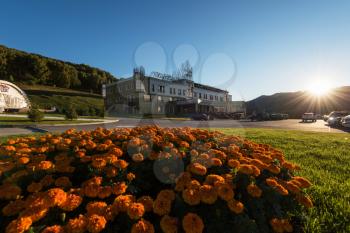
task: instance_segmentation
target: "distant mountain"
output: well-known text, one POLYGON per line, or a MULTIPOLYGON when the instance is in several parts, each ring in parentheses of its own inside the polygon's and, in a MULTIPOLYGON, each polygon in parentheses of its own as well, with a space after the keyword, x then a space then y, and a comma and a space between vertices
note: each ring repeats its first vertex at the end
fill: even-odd
POLYGON ((327 114, 335 110, 350 110, 350 86, 344 86, 332 90, 327 94, 321 97, 313 96, 308 92, 302 91, 297 92, 279 93, 269 96, 264 95, 257 98, 246 103, 248 113, 257 112, 280 113, 288 113, 292 117, 300 117, 303 113, 308 112, 313 112, 321 114, 327 114))
POLYGON ((12 82, 33 85, 42 85, 65 88, 89 92, 101 93, 102 84, 109 83, 116 79, 113 75, 106 71, 83 64, 77 64, 51 58, 36 54, 21 51, 0 45, 0 79, 6 80, 12 82))

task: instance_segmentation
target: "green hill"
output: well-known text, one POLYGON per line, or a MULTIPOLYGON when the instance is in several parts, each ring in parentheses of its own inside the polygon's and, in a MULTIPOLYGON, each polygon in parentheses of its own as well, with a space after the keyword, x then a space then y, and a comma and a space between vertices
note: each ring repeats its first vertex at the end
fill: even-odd
POLYGON ((291 117, 295 117, 299 118, 303 113, 308 112, 313 112, 321 114, 327 114, 335 110, 350 110, 350 86, 345 86, 343 87, 335 88, 325 96, 319 97, 310 95, 309 93, 304 91, 284 93, 277 93, 273 95, 269 96, 261 96, 253 100, 247 102, 247 112, 251 113, 254 111, 258 112, 279 113, 288 113, 291 117))
POLYGON ((21 51, 0 45, 0 79, 6 80, 12 82, 30 85, 41 85, 65 88, 89 92, 101 93, 102 84, 113 82, 116 78, 108 72, 83 64, 76 64, 51 58, 36 54, 21 51))
POLYGON ((104 101, 101 95, 85 92, 68 89, 64 88, 60 88, 40 85, 33 85, 19 84, 20 88, 25 91, 32 104, 34 104, 44 109, 49 109, 53 107, 57 109, 56 113, 63 113, 68 106, 68 104, 74 105, 79 115, 88 116, 102 116, 104 113, 104 101))

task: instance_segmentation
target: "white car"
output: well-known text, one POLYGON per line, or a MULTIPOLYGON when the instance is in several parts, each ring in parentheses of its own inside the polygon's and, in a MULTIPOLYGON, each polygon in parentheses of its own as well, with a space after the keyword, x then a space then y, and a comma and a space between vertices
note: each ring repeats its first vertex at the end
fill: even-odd
POLYGON ((341 123, 342 126, 348 128, 350 128, 350 115, 347 116, 342 118, 341 123))
POLYGON ((304 113, 302 117, 302 122, 309 122, 307 121, 316 122, 317 120, 317 118, 316 114, 312 113, 304 113))

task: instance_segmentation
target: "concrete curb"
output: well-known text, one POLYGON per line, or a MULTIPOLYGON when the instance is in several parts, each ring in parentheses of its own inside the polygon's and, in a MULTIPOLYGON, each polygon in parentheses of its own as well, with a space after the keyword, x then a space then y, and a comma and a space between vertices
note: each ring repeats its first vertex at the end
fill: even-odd
POLYGON ((34 129, 38 129, 46 132, 49 132, 43 129, 40 129, 40 127, 60 126, 77 126, 92 125, 105 124, 116 123, 120 121, 118 120, 108 120, 106 121, 99 121, 86 123, 80 122, 82 123, 63 124, 37 124, 27 125, 23 124, 5 125, 0 125, 0 128, 23 128, 34 129))
POLYGON ((90 125, 105 124, 116 123, 120 121, 118 120, 111 120, 107 121, 100 121, 85 123, 80 123, 64 124, 41 124, 37 126, 40 126, 48 127, 51 126, 77 126, 90 125))

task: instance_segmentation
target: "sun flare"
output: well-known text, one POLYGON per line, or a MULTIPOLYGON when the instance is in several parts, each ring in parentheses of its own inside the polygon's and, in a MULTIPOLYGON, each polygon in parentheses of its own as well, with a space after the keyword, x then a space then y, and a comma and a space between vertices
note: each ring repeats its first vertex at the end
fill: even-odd
POLYGON ((332 87, 331 86, 329 82, 323 81, 319 81, 319 80, 314 82, 310 85, 309 85, 308 89, 307 89, 310 94, 314 96, 318 96, 319 97, 327 95, 330 91, 332 87))

